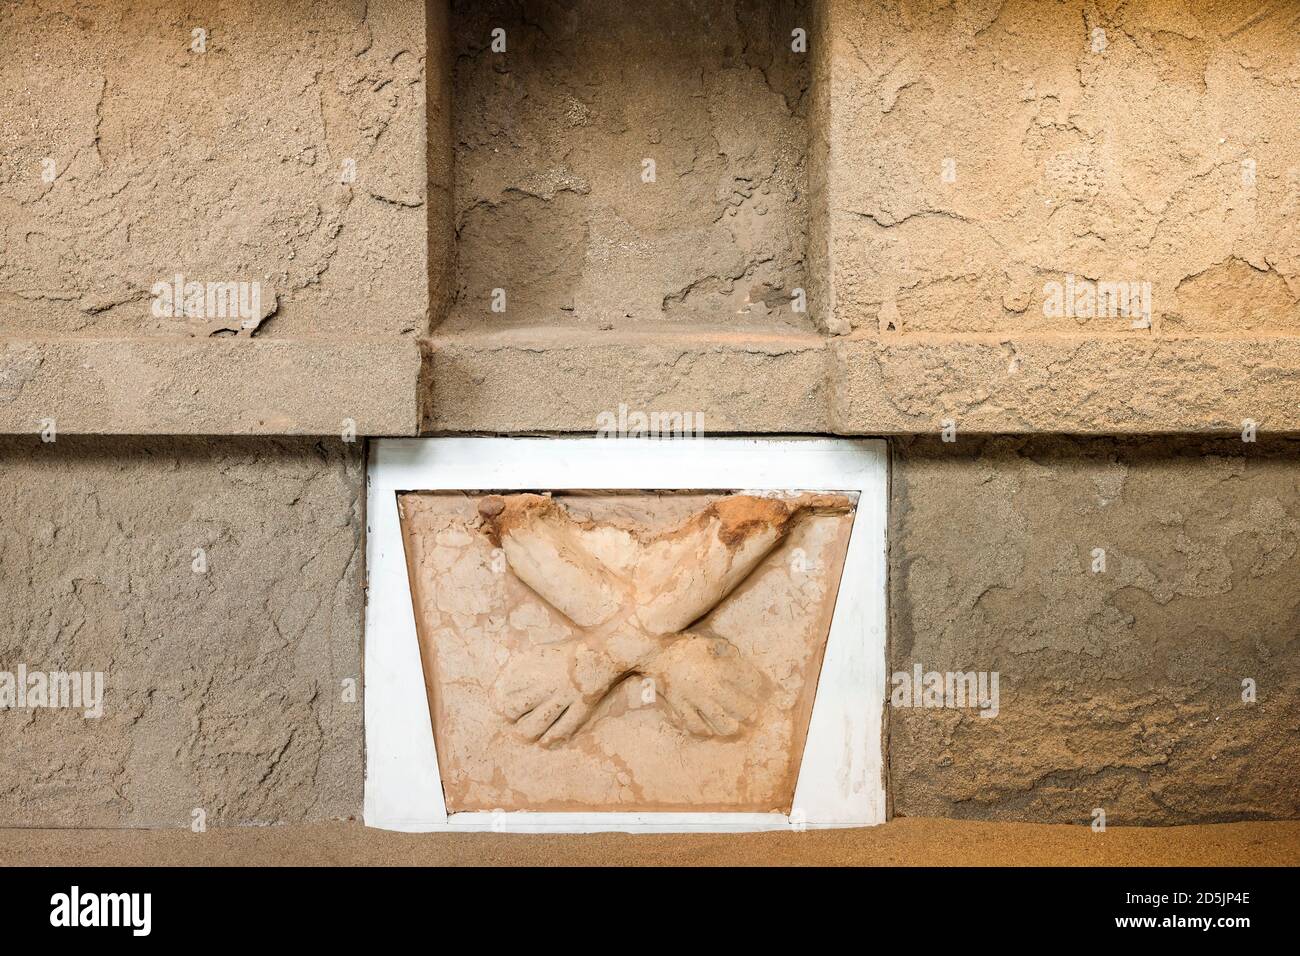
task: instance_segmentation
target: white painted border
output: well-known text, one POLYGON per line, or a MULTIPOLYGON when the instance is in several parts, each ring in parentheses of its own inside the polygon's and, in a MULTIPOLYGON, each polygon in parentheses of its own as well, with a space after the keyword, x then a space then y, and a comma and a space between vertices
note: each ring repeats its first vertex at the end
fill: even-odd
POLYGON ((847 439, 699 439, 679 440, 520 438, 432 438, 372 440, 368 476, 367 546, 368 576, 365 651, 366 774, 364 820, 368 826, 405 831, 482 830, 529 832, 691 832, 875 825, 885 821, 882 724, 885 695, 887 452, 884 441, 847 439), (857 491, 860 497, 850 538, 790 817, 777 813, 446 813, 433 738, 397 507, 399 490, 706 489, 857 491))

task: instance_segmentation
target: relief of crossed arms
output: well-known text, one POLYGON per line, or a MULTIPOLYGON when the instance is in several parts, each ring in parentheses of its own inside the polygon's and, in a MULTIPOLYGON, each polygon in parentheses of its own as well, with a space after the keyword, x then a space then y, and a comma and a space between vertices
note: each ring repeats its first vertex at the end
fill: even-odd
POLYGON ((729 642, 709 634, 698 624, 774 550, 803 513, 842 514, 852 509, 845 496, 808 494, 789 499, 736 495, 719 499, 674 529, 648 537, 576 520, 551 497, 529 494, 484 497, 478 505, 487 532, 501 548, 513 573, 569 621, 580 632, 579 639, 544 647, 511 662, 494 688, 498 707, 525 738, 549 747, 567 740, 585 725, 601 700, 625 678, 635 675, 649 678, 671 721, 689 733, 701 737, 735 735, 755 710, 766 680, 729 642), (623 561, 600 560, 601 536, 618 538, 623 561))

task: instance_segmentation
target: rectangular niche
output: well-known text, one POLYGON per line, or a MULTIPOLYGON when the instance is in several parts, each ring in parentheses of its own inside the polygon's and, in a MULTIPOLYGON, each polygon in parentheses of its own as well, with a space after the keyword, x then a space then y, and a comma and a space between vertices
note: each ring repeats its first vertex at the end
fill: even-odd
POLYGON ((736 829, 873 824, 884 820, 881 725, 884 694, 886 455, 882 441, 706 439, 668 443, 628 439, 388 439, 372 443, 368 530, 366 823, 396 829, 736 829))
POLYGON ((805 4, 765 0, 658 0, 650 4, 459 1, 451 6, 454 191, 457 264, 449 331, 518 326, 636 327, 663 321, 705 326, 812 329, 806 314, 792 309, 792 292, 806 286, 809 55, 791 50, 792 30, 808 27, 805 4), (492 310, 494 290, 503 290, 504 312, 492 310))

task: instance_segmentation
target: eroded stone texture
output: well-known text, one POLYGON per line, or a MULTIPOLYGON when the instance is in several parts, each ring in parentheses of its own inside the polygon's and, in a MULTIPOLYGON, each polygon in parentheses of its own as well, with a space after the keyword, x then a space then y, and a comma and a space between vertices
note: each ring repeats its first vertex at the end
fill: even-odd
POLYGON ((679 0, 642 4, 524 2, 454 3, 452 27, 459 54, 455 71, 456 193, 459 283, 454 324, 626 324, 661 319, 732 324, 754 322, 805 325, 805 316, 791 311, 791 291, 803 284, 806 209, 806 57, 790 50, 791 29, 808 26, 802 5, 759 0, 679 0), (490 311, 493 288, 506 291, 506 312, 490 311), (493 29, 504 30, 505 52, 491 50, 493 29), (655 182, 643 182, 644 160, 654 160, 655 182))
POLYGON ((905 815, 1091 823, 1093 808, 1104 808, 1109 824, 1164 824, 1300 816, 1300 450, 1300 442, 1044 439, 908 441, 896 446, 891 523, 891 671, 999 671, 1000 713, 986 720, 974 710, 890 709, 890 778, 895 812, 905 815), (1243 677, 1257 682, 1257 702, 1243 703, 1243 677), (1093 573, 1094 549, 1105 549, 1105 572, 1093 573))
POLYGON ((187 340, 125 339, 0 340, 0 433, 36 434, 52 419, 60 434, 342 435, 353 430, 359 435, 412 435, 419 425, 417 380, 422 360, 418 344, 409 338, 393 337, 385 341, 370 339, 315 341, 292 339, 187 340))
POLYGON ((422 331, 426 325, 425 5, 399 0, 258 3, 251 0, 184 7, 165 0, 57 0, 0 5, 0 310, 0 334, 18 337, 261 336, 392 335, 422 331), (152 286, 179 273, 192 281, 261 282, 260 313, 245 328, 239 317, 159 318, 151 314, 152 286), (206 30, 205 52, 196 51, 194 30, 206 30), (347 160, 355 162, 355 178, 347 183, 347 160))
POLYGON ((647 411, 697 410, 707 432, 796 432, 859 435, 937 433, 949 419, 961 434, 1064 432, 1093 435, 1185 432, 1236 433, 1251 419, 1263 434, 1300 432, 1300 337, 1144 339, 1027 336, 973 341, 918 334, 891 338, 653 330, 585 332, 579 329, 531 329, 439 336, 423 347, 428 386, 422 391, 422 427, 427 431, 590 432, 602 414, 623 405, 647 411))
POLYGON ((51 445, 32 438, 0 440, 0 670, 103 670, 106 682, 104 713, 97 721, 68 710, 0 710, 0 826, 191 826, 193 808, 204 809, 208 826, 350 817, 360 809, 362 778, 360 671, 363 565, 361 542, 363 478, 358 444, 275 440, 119 439, 110 441, 62 437, 51 445), (342 680, 357 680, 356 702, 344 702, 342 680), (207 573, 193 572, 195 548, 206 551, 207 573))
POLYGON ((602 412, 617 411, 621 402, 634 410, 696 412, 706 432, 820 432, 829 430, 828 359, 824 338, 812 333, 753 335, 743 333, 670 331, 592 332, 584 329, 509 329, 488 334, 438 336, 423 351, 430 386, 423 394, 421 429, 428 431, 593 431, 602 412))
POLYGON ((852 519, 850 498, 834 495, 784 499, 718 495, 629 493, 550 496, 519 495, 408 494, 400 504, 447 809, 616 810, 720 809, 765 811, 789 808, 852 519))
POLYGON ((820 286, 814 313, 830 331, 877 334, 1015 332, 1151 335, 1300 330, 1300 170, 1296 158, 1295 102, 1300 94, 1300 40, 1294 3, 1213 2, 1161 3, 962 0, 945 4, 824 0, 816 54, 817 93, 814 182, 823 198, 813 258, 829 272, 829 289, 820 286), (1050 318, 1043 314, 1044 285, 1069 273, 1092 280, 1151 282, 1153 329, 1133 329, 1128 316, 1050 318))

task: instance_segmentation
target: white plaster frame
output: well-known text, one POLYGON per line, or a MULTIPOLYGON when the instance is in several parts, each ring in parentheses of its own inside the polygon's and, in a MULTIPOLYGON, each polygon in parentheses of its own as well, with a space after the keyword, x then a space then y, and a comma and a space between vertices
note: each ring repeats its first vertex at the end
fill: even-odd
POLYGON ((365 689, 366 769, 364 819, 367 826, 400 831, 631 832, 741 831, 876 825, 886 820, 882 724, 886 690, 886 543, 889 453, 882 440, 792 438, 786 439, 708 438, 669 440, 570 438, 418 438, 372 440, 368 476, 365 689), (397 507, 397 492, 425 490, 528 490, 626 489, 743 489, 751 491, 857 491, 859 498, 790 813, 614 813, 446 812, 435 749, 397 507))

